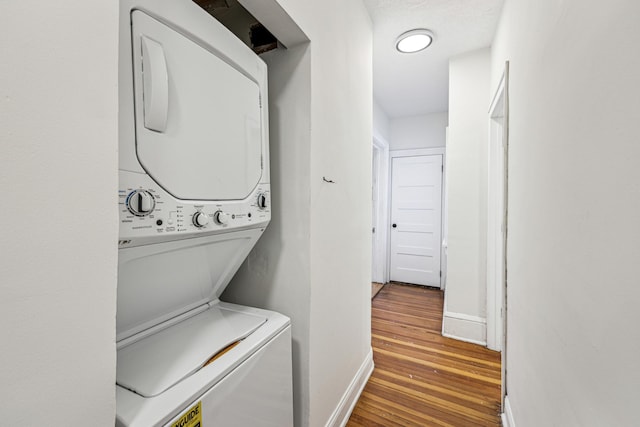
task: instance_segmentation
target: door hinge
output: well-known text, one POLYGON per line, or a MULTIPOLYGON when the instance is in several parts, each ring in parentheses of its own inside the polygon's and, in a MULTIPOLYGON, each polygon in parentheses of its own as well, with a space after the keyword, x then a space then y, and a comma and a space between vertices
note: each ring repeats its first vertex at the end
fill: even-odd
POLYGON ((375 233, 376 229, 374 226, 372 229, 372 233, 375 233))
POLYGON ((442 271, 440 271, 439 274, 440 277, 442 277, 442 271))

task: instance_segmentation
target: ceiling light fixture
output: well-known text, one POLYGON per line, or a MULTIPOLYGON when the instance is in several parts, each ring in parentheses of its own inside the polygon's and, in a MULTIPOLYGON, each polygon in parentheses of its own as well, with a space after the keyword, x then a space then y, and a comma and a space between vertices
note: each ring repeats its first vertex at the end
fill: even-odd
POLYGON ((425 49, 431 45, 435 35, 430 31, 426 29, 414 29, 401 34, 396 41, 396 48, 399 52, 406 53, 414 53, 425 49))

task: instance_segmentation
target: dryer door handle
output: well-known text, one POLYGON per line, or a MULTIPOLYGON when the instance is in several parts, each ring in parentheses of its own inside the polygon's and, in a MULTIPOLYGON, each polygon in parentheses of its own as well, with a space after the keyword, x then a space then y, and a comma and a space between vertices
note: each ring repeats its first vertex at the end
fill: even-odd
POLYGON ((151 130, 159 132, 164 132, 166 128, 169 98, 168 91, 168 74, 166 61, 163 49, 161 44, 145 36, 141 36, 142 50, 142 67, 144 110, 144 123, 145 127, 151 130))

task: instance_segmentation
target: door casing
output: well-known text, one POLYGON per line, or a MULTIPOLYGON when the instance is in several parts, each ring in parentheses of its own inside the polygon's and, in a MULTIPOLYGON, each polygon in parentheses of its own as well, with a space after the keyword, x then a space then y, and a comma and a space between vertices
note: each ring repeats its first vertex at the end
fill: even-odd
POLYGON ((389 145, 385 139, 374 131, 372 148, 377 154, 377 182, 375 198, 376 202, 373 208, 376 211, 375 220, 372 224, 372 228, 375 228, 375 233, 372 233, 372 281, 383 283, 389 282, 388 257, 388 238, 389 234, 387 225, 388 221, 389 203, 389 166, 390 162, 389 155, 389 145))
POLYGON ((487 239, 487 347, 494 350, 501 351, 502 385, 502 397, 503 405, 506 392, 506 381, 507 369, 506 365, 507 337, 507 285, 508 199, 509 137, 509 94, 508 90, 509 76, 509 64, 507 60, 502 75, 489 110, 489 143, 487 239))

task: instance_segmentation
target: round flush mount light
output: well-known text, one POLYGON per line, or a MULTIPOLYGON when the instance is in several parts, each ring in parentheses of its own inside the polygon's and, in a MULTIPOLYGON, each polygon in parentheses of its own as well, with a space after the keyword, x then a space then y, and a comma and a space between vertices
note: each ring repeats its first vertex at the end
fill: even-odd
POLYGON ((414 53, 425 49, 431 45, 435 36, 431 31, 424 29, 414 29, 401 34, 396 41, 396 48, 399 52, 406 53, 414 53))

